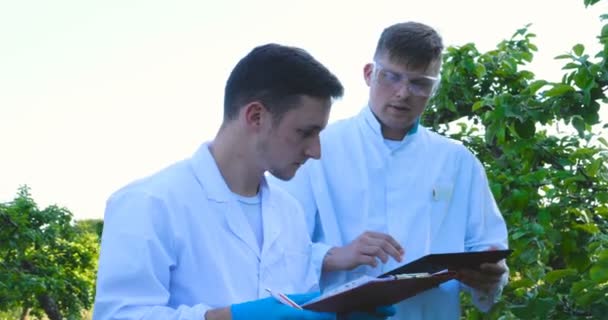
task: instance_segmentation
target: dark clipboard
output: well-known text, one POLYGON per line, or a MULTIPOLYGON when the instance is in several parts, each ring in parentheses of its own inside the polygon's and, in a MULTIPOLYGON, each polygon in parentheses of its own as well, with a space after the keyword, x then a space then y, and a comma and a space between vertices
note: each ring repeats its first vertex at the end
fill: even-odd
POLYGON ((383 277, 391 275, 410 273, 417 273, 426 272, 432 274, 444 270, 457 271, 461 269, 478 269, 482 263, 495 263, 508 257, 513 251, 509 249, 504 250, 499 250, 472 252, 450 253, 430 254, 420 258, 402 266, 383 274, 378 277, 383 277))

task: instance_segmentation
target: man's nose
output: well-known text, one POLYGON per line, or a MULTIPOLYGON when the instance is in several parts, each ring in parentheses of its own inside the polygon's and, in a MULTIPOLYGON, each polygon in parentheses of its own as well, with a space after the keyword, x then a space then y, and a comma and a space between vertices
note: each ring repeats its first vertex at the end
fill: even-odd
POLYGON ((308 146, 305 152, 306 156, 310 158, 316 159, 320 159, 321 155, 321 153, 320 138, 318 134, 315 137, 308 146))
POLYGON ((410 84, 408 80, 406 78, 405 80, 398 83, 397 86, 398 86, 396 89, 396 95, 400 98, 404 98, 409 96, 410 94, 410 84))

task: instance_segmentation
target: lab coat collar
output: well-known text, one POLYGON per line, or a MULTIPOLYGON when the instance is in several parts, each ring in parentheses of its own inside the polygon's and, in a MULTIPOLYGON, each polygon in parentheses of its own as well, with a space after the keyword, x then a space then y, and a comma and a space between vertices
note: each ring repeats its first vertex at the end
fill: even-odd
POLYGON ((382 138, 381 128, 381 124, 380 123, 373 113, 370 106, 365 106, 361 111, 359 115, 359 118, 364 120, 367 125, 377 137, 382 138))
POLYGON ((197 179, 203 188, 209 199, 219 202, 228 202, 232 197, 232 193, 228 187, 220 171, 218 166, 209 149, 210 142, 206 142, 201 145, 192 158, 192 168, 197 179))
MULTIPOLYGON (((221 202, 226 202, 231 201, 234 197, 232 192, 229 188, 224 179, 215 160, 210 151, 210 142, 206 142, 201 145, 192 158, 192 166, 197 179, 205 191, 209 199, 221 202)), ((269 197, 265 196, 268 192, 268 185, 264 176, 263 176, 260 182, 260 192, 262 192, 262 201, 270 201, 269 197)))
MULTIPOLYGON (((373 113, 370 106, 364 107, 359 116, 362 117, 375 134, 382 138, 381 128, 381 124, 373 113)), ((420 117, 418 117, 415 122, 411 129, 407 133, 406 137, 412 136, 418 132, 420 117)))
POLYGON ((401 150, 407 145, 420 144, 425 134, 421 134, 420 131, 424 131, 424 127, 419 125, 419 119, 417 119, 414 125, 400 143, 396 149, 392 150, 386 145, 384 137, 382 135, 380 123, 373 113, 370 107, 366 105, 357 117, 360 124, 361 128, 371 134, 369 135, 371 142, 383 156, 388 156, 388 155, 401 150))

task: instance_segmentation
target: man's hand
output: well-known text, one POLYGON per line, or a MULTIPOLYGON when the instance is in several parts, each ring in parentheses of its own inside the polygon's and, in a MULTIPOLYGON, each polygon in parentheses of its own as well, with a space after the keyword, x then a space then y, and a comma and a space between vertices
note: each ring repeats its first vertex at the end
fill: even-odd
POLYGON ((376 232, 366 231, 346 246, 340 247, 334 247, 329 250, 323 261, 323 271, 351 270, 360 265, 369 265, 376 268, 379 259, 382 263, 386 263, 390 257, 401 263, 404 250, 398 242, 394 238, 387 234, 376 232))
POLYGON ((502 260, 497 263, 482 263, 479 270, 467 269, 458 270, 458 277, 459 281, 472 288, 487 294, 495 292, 501 284, 503 276, 506 273, 508 269, 504 260, 502 260))

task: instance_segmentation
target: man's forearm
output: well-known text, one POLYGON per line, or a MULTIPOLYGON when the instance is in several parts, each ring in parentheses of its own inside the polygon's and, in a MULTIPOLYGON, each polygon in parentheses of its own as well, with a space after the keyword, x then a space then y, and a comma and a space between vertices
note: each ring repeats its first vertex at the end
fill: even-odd
POLYGON ((204 319, 207 320, 232 320, 231 311, 230 312, 230 307, 224 307, 226 308, 221 308, 208 310, 205 314, 204 319))
POLYGON ((335 254, 337 249, 338 250, 340 249, 337 247, 332 247, 332 248, 328 250, 323 260, 322 271, 325 272, 337 271, 341 270, 339 263, 335 254))

